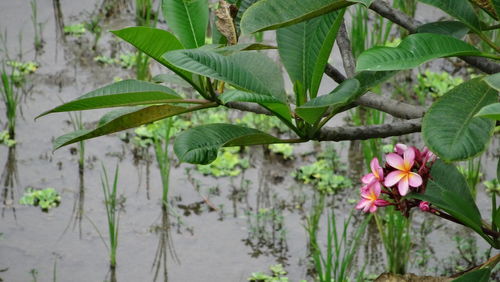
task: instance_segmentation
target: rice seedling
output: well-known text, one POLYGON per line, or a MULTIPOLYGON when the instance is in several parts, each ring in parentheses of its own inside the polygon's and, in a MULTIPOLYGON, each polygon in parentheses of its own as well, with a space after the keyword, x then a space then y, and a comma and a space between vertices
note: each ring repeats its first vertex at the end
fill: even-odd
MULTIPOLYGON (((317 276, 317 281, 324 282, 336 281, 343 282, 352 281, 351 278, 353 271, 352 267, 364 233, 368 223, 371 219, 371 216, 366 217, 355 229, 349 232, 349 227, 352 217, 352 212, 344 222, 341 229, 338 230, 336 216, 333 211, 327 213, 328 220, 327 229, 326 248, 322 248, 317 238, 319 219, 321 216, 317 209, 313 216, 313 220, 309 221, 306 228, 310 236, 311 255, 314 265, 314 271, 317 276)), ((362 281, 363 271, 357 271, 356 276, 356 281, 362 281)))
POLYGON ((405 274, 407 268, 411 249, 410 220, 402 215, 399 211, 396 210, 392 207, 385 209, 385 214, 381 216, 382 215, 375 214, 375 219, 379 233, 380 234, 387 258, 387 271, 397 274, 405 274))
POLYGON ((110 185, 106 168, 105 168, 103 164, 102 169, 101 184, 103 192, 107 218, 108 226, 109 245, 105 243, 109 251, 109 256, 110 266, 113 270, 116 266, 116 253, 118 245, 119 225, 119 211, 120 213, 119 204, 117 189, 119 170, 118 165, 115 170, 113 182, 111 187, 110 185))
POLYGON ((32 22, 34 30, 34 47, 36 52, 38 52, 42 50, 44 43, 42 36, 42 32, 43 24, 39 22, 38 21, 38 10, 37 1, 35 0, 31 0, 30 4, 32 12, 31 17, 32 22))
POLYGON ((154 144, 156 159, 160 169, 160 173, 162 181, 162 205, 166 207, 168 204, 169 182, 170 172, 170 160, 169 155, 170 139, 172 131, 172 127, 173 123, 172 119, 166 119, 160 122, 161 126, 157 136, 154 139, 154 144))
POLYGON ((15 140, 15 134, 16 120, 17 110, 20 100, 20 95, 14 85, 14 80, 13 69, 10 75, 5 69, 5 65, 3 65, 2 68, 1 74, 0 74, 2 82, 1 95, 6 108, 6 114, 8 131, 10 139, 15 140))

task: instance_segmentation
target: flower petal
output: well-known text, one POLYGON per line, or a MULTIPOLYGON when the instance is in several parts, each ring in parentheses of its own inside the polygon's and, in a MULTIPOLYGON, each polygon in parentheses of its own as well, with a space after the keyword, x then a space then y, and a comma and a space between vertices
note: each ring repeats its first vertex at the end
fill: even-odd
POLYGON ((371 212, 369 213, 373 213, 376 212, 377 208, 377 206, 373 205, 372 205, 369 210, 371 212))
POLYGON ((412 167, 414 163, 415 157, 415 151, 411 148, 410 148, 404 152, 404 169, 405 171, 409 171, 412 167))
POLYGON ((374 182, 371 186, 370 184, 370 188, 374 193, 377 198, 380 196, 381 190, 381 186, 379 182, 374 182))
POLYGON ((397 154, 393 153, 391 153, 386 155, 386 162, 391 166, 399 170, 404 170, 404 162, 402 157, 397 154))
POLYGON ((403 155, 404 153, 408 148, 408 146, 404 144, 399 143, 397 144, 396 144, 394 149, 397 154, 403 155))
POLYGON ((401 179, 402 178, 406 176, 407 175, 403 172, 398 170, 399 171, 394 171, 388 174, 385 180, 384 184, 386 187, 390 187, 394 185, 400 181, 401 179))
POLYGON ((409 181, 409 185, 413 187, 418 187, 423 184, 422 183, 423 181, 420 175, 416 173, 412 172, 410 172, 409 176, 408 174, 409 181))
POLYGON ((370 184, 375 181, 376 181, 376 176, 372 173, 371 173, 364 175, 361 179, 362 183, 366 184, 370 184))
POLYGON ((383 179, 383 170, 379 163, 378 158, 373 158, 371 162, 370 163, 371 170, 375 178, 376 178, 380 181, 384 180, 383 179))
POLYGON ((408 194, 409 189, 408 176, 404 176, 399 182, 398 185, 398 190, 401 196, 406 196, 404 195, 408 194))
POLYGON ((364 209, 367 203, 368 203, 370 202, 364 199, 361 199, 358 203, 355 208, 358 209, 364 209))

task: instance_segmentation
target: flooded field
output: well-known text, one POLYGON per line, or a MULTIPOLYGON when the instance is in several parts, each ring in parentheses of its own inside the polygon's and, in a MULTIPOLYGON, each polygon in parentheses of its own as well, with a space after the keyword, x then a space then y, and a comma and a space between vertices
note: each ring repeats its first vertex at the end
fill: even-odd
MULTIPOLYGON (((35 51, 31 1, 1 0, 0 5, 0 29, 5 50, 0 55, 2 61, 37 62, 36 72, 25 76, 16 125, 15 146, 0 145, 1 185, 0 252, 0 281, 246 281, 256 272, 271 273, 269 267, 280 263, 286 271, 289 281, 313 281, 314 268, 310 253, 307 227, 315 210, 320 209, 318 238, 321 248, 325 248, 329 213, 336 212, 336 227, 341 231, 344 221, 353 213, 348 233, 360 225, 365 216, 354 209, 359 196, 359 175, 354 172, 363 164, 361 148, 348 142, 310 142, 293 146, 293 153, 288 157, 262 146, 227 152, 238 163, 227 168, 229 175, 217 177, 214 168, 179 163, 175 155, 170 153, 171 163, 168 200, 168 210, 162 207, 162 181, 153 146, 141 145, 138 133, 133 130, 85 141, 84 161, 79 165, 81 146, 71 145, 52 152, 52 141, 57 137, 71 131, 79 121, 85 127, 94 126, 104 111, 99 110, 71 116, 66 113, 53 114, 34 120, 42 112, 116 80, 136 77, 135 65, 127 65, 127 56, 136 51, 107 31, 136 25, 134 5, 128 2, 115 15, 99 18, 98 23, 103 32, 98 41, 87 26, 81 35, 65 27, 91 22, 103 5, 99 0, 73 1, 37 0, 37 20, 40 24, 43 47, 35 51), (104 166, 111 179, 118 164, 118 188, 119 230, 116 268, 109 268, 108 249, 108 224, 101 180, 104 166), (43 213, 39 207, 20 205, 19 201, 29 187, 37 189, 53 187, 61 196, 59 206, 43 213), (339 185, 328 192, 318 190, 318 182, 302 168, 323 159, 336 177, 332 182, 339 185), (121 58, 110 63, 105 58, 121 58)), ((414 210, 410 228, 412 255, 407 258, 407 271, 421 275, 447 275, 484 261, 488 246, 466 229, 414 210)), ((363 271, 364 280, 370 281, 386 270, 386 255, 375 225, 372 220, 360 240, 359 249, 350 267, 353 278, 363 271)), ((482 181, 495 178, 496 162, 500 154, 500 142, 497 138, 492 142, 487 154, 480 160, 482 181)), ((483 184, 479 183, 477 190, 477 201, 483 215, 491 214, 490 203, 483 184)), ((412 134, 399 139, 387 138, 380 141, 383 146, 398 141, 423 146, 419 134, 412 134)), ((229 110, 221 114, 234 122, 244 119, 244 113, 229 110)), ((205 116, 186 116, 185 121, 218 119, 215 111, 205 116)), ((332 88, 337 84, 325 77, 320 93, 332 88)), ((0 107, 0 130, 6 126, 3 103, 0 107)), ((150 70, 153 76, 166 71, 153 63, 150 70)), ((274 35, 270 33, 263 37, 272 45, 274 35)), ((332 64, 341 66, 340 58, 332 56, 332 64)), ((277 50, 266 51, 272 58, 277 58, 277 50)), ((336 118, 332 122, 343 122, 342 118, 336 118)), ((158 27, 167 28, 161 20, 158 27)), ((188 91, 182 87, 177 87, 178 91, 188 91)))

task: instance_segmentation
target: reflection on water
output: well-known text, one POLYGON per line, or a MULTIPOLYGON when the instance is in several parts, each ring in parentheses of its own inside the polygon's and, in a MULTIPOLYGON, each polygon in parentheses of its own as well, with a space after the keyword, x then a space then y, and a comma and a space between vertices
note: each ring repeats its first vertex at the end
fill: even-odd
POLYGON ((159 238, 155 255, 152 266, 152 271, 154 271, 154 277, 153 281, 157 281, 161 271, 162 273, 164 282, 168 282, 168 273, 167 260, 168 254, 175 262, 179 263, 179 260, 174 248, 174 246, 171 235, 171 227, 170 223, 168 210, 168 206, 162 205, 161 224, 154 228, 154 232, 158 234, 158 238, 159 238))
POLYGON ((79 162, 78 169, 79 180, 78 191, 75 192, 73 206, 70 220, 62 235, 67 231, 70 226, 74 227, 72 228, 78 227, 79 238, 82 239, 82 221, 84 214, 85 190, 84 179, 84 175, 85 171, 84 166, 81 162, 79 162))
POLYGON ((16 145, 9 147, 7 159, 0 180, 3 186, 2 191, 2 204, 3 202, 2 211, 2 217, 4 217, 6 209, 11 209, 13 213, 14 218, 16 218, 15 207, 15 192, 14 190, 15 186, 18 182, 17 162, 16 157, 16 145))

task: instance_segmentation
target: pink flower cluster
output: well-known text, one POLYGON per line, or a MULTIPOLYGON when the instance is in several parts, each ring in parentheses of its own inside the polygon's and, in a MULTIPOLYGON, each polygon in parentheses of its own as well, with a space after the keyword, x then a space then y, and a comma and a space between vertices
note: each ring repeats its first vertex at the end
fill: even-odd
POLYGON ((420 193, 424 192, 432 163, 436 160, 436 156, 426 148, 421 151, 414 147, 410 147, 403 144, 396 144, 394 153, 390 153, 385 156, 385 167, 380 166, 379 160, 375 158, 370 162, 371 173, 367 174, 360 179, 364 186, 361 189, 361 199, 355 208, 367 212, 375 212, 378 207, 393 205, 404 214, 408 215, 411 208, 418 206, 424 211, 428 211, 430 207, 428 202, 413 200, 407 200, 403 197, 409 193, 410 189, 420 193), (380 198, 382 194, 386 195, 385 199, 380 198))

